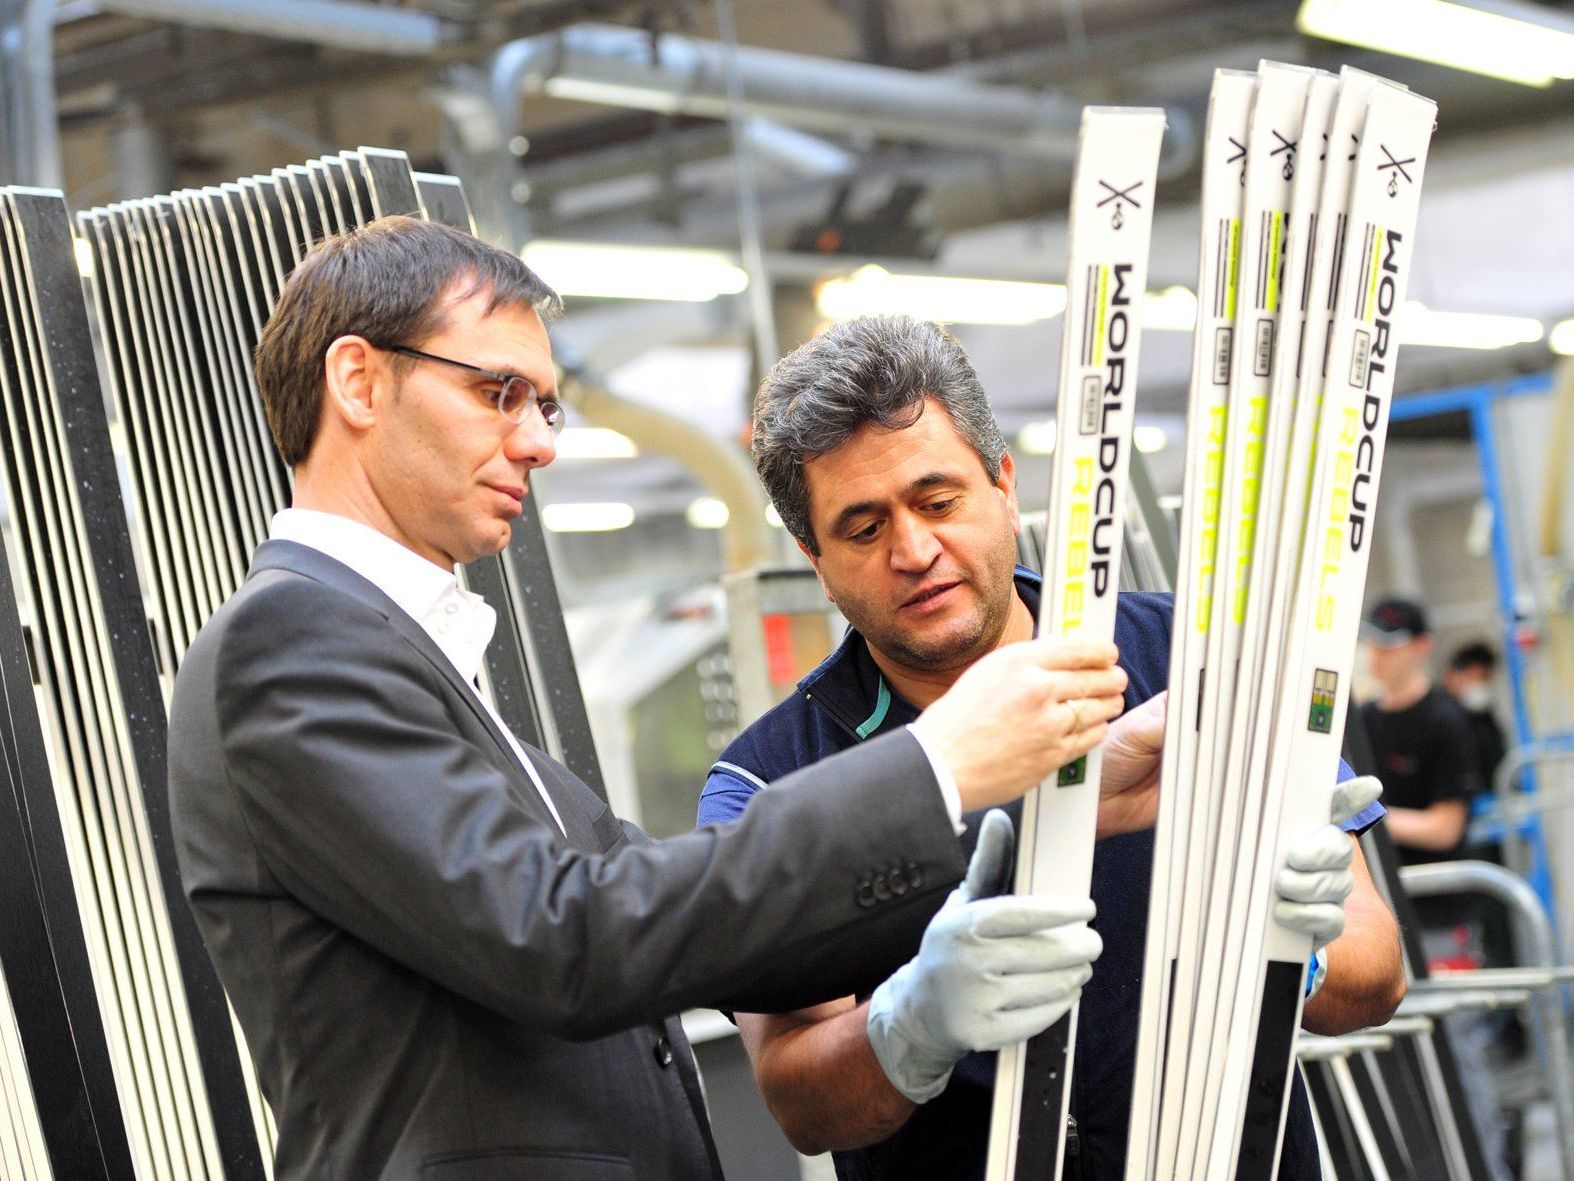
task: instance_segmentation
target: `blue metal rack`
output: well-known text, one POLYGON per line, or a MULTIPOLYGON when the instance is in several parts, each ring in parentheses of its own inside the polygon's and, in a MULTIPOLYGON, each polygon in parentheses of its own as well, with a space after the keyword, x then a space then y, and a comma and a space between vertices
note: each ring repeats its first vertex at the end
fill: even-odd
MULTIPOLYGON (((1514 740, 1517 745, 1569 741, 1574 735, 1535 735, 1531 724, 1524 680, 1524 657, 1518 641, 1517 586, 1497 444, 1497 427, 1492 413, 1497 404, 1507 399, 1551 393, 1553 375, 1544 373, 1395 398, 1390 421, 1398 422, 1463 412, 1468 415, 1478 454, 1484 495, 1492 512, 1491 549, 1502 634, 1502 646, 1511 692, 1514 740)), ((1557 910, 1540 819, 1533 815, 1522 819, 1520 833, 1533 857, 1528 880, 1552 914, 1557 910)), ((1528 766, 1520 780, 1523 791, 1535 791, 1535 769, 1528 766)), ((1483 795, 1477 802, 1485 806, 1491 801, 1483 795)))

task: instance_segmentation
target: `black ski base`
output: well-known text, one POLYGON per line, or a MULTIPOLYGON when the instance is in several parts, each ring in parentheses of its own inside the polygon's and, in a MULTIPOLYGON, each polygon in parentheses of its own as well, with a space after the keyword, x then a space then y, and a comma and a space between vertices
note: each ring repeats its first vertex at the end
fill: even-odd
POLYGON ((1299 1005, 1306 972, 1306 964, 1271 961, 1266 965, 1256 1041, 1235 1176, 1237 1181, 1271 1181, 1286 1104, 1299 1005))
POLYGON ((1040 1181, 1055 1177, 1062 1150, 1064 1128, 1061 1119, 1068 1073, 1072 1016, 1068 1014, 1025 1044, 1023 1086, 1014 1181, 1040 1181))

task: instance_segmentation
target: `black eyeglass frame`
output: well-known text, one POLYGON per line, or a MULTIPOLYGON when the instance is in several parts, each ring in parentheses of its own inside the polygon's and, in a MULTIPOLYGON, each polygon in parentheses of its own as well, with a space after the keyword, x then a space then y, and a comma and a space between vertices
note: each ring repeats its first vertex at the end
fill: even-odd
POLYGON ((485 394, 504 419, 517 424, 524 421, 532 405, 539 408, 542 418, 554 436, 561 434, 566 418, 566 409, 559 399, 541 397, 532 381, 523 375, 502 373, 407 346, 374 345, 376 349, 420 360, 431 361, 469 372, 499 383, 499 388, 495 396, 489 393, 485 394), (519 410, 513 413, 504 406, 514 402, 520 389, 525 390, 525 396, 518 400, 519 410))

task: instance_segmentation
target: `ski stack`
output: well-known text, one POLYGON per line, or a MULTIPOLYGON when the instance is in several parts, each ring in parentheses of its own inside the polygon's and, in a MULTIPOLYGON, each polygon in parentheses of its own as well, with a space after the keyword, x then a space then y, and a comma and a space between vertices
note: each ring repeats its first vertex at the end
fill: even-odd
POLYGON ((50 903, 47 912, 60 987, 72 1022, 95 1047, 102 1035, 111 1078, 84 1076, 84 1085, 118 1096, 118 1112, 96 1101, 92 1115, 102 1142, 128 1141, 125 1175, 164 1179, 262 1176, 261 1154, 247 1121, 227 1009, 180 889, 173 851, 165 839, 165 735, 158 676, 133 562, 68 216, 59 193, 15 187, 0 196, 0 354, 0 477, 10 511, 6 547, 13 601, 27 629, 34 681, 8 683, 6 708, 19 757, 27 758, 36 727, 46 752, 47 766, 12 773, 29 824, 35 870, 47 900, 70 889, 77 913, 50 903))
MULTIPOLYGON (((421 216, 469 231, 472 227, 463 191, 452 177, 413 172, 403 152, 361 147, 229 183, 94 208, 77 219, 94 261, 94 294, 114 400, 123 427, 158 650, 165 673, 173 674, 200 625, 239 584, 273 514, 289 502, 289 477, 272 446, 250 362, 256 343, 289 273, 316 241, 391 214, 421 216)), ((533 498, 527 498, 508 556, 471 563, 464 574, 470 586, 500 608, 497 633, 487 655, 488 686, 502 716, 520 738, 559 757, 598 789, 600 776, 533 498)))
POLYGON ((1265 62, 1245 114, 1246 79, 1223 72, 1216 82, 1205 146, 1199 337, 1194 359, 1182 559, 1165 755, 1164 799, 1157 838, 1133 1119, 1127 1178, 1269 1178, 1276 1164, 1311 941, 1271 923, 1272 879, 1290 843, 1326 821, 1338 760, 1392 386, 1395 314, 1401 304, 1434 105, 1393 85, 1348 69, 1339 77, 1265 62), (1230 264, 1235 199, 1241 244, 1235 277, 1219 273, 1230 264), (1233 331, 1225 332, 1229 301, 1218 292, 1238 292, 1233 331), (1245 145, 1245 173, 1237 185, 1233 145, 1245 145))
MULTIPOLYGON (((1089 107, 1084 113, 1071 198, 1069 254, 1055 453, 1046 530, 1046 576, 1039 621, 1039 635, 1113 638, 1140 334, 1140 306, 1146 283, 1156 173, 1165 121, 1162 110, 1089 107)), ((999 1056, 987 1171, 991 1181, 1060 1177, 1076 1010, 1026 1044, 1006 1049, 999 1056)), ((1086 895, 1090 889, 1101 753, 1096 749, 1024 799, 1016 880, 1016 892, 1086 895)))

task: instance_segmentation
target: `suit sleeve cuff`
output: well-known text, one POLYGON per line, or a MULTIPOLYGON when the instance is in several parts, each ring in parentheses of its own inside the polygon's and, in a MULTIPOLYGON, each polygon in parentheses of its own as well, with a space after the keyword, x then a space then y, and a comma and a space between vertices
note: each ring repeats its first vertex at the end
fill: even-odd
POLYGON ((959 787, 953 773, 936 751, 931 748, 917 729, 909 725, 907 729, 918 743, 930 765, 954 830, 960 836, 965 830, 959 787))

